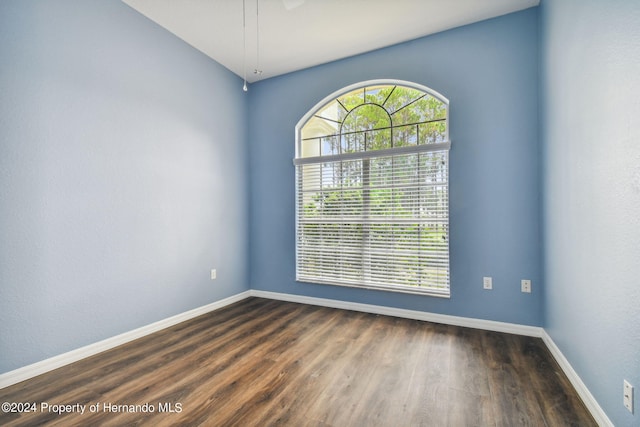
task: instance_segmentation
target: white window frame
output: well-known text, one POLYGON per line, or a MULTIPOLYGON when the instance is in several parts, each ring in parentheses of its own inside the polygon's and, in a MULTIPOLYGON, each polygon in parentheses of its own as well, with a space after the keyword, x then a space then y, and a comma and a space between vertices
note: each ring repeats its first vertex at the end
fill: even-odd
MULTIPOLYGON (((300 278, 298 271, 300 257, 298 243, 299 219, 298 206, 298 174, 297 169, 300 165, 316 163, 325 156, 313 157, 302 157, 302 130, 306 123, 323 107, 332 101, 350 92, 366 87, 386 85, 396 85, 418 90, 427 94, 442 102, 446 107, 446 131, 445 142, 434 144, 428 144, 406 147, 398 147, 381 150, 369 151, 354 153, 346 153, 330 156, 332 161, 338 161, 389 156, 411 153, 421 153, 441 151, 447 151, 447 197, 449 193, 448 178, 449 168, 448 155, 451 145, 449 134, 449 100, 441 94, 427 87, 412 82, 392 79, 379 79, 359 82, 341 89, 325 97, 306 113, 298 122, 295 127, 295 155, 294 164, 296 168, 296 280, 302 282, 324 284, 418 294, 447 298, 450 298, 450 277, 449 244, 447 240, 447 289, 435 289, 430 287, 403 286, 345 282, 326 280, 309 280, 300 278)), ((447 229, 449 226, 449 206, 447 202, 447 229)))

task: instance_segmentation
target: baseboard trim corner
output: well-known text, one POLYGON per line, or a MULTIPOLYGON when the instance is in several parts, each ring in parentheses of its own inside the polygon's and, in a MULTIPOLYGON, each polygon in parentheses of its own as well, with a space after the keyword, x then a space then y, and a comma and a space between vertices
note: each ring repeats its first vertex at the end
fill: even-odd
POLYGON ((4 388, 72 363, 118 346, 193 318, 250 297, 250 291, 246 291, 227 298, 190 310, 118 335, 32 364, 10 371, 0 375, 0 389, 4 388))
POLYGON ((585 405, 599 426, 604 427, 614 427, 614 425, 600 406, 597 401, 556 344, 546 330, 543 330, 542 339, 554 358, 570 381, 585 405))

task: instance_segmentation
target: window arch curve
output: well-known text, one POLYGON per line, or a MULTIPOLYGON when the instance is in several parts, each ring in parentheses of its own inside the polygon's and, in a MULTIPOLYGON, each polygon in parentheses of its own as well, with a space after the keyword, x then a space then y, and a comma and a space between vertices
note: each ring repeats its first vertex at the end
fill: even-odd
MULTIPOLYGON (((406 81, 394 80, 372 80, 355 84, 339 90, 324 98, 300 119, 295 128, 296 146, 296 158, 309 157, 320 154, 320 147, 313 147, 312 139, 335 137, 342 133, 340 127, 343 118, 355 109, 367 105, 377 105, 384 109, 393 121, 391 125, 398 133, 409 129, 411 114, 405 113, 421 114, 414 121, 422 124, 434 137, 429 143, 449 143, 448 120, 449 100, 439 93, 425 86, 406 81), (433 134, 437 129, 438 135, 433 134), (425 126, 430 122, 431 126, 425 126)), ((410 145, 406 138, 402 145, 410 145)), ((329 153, 325 147, 324 155, 329 153)), ((427 142, 420 139, 419 143, 427 142)), ((389 143, 395 146, 400 144, 389 143)), ((428 134, 422 134, 423 138, 428 134)))
POLYGON ((448 127, 449 103, 444 96, 426 87, 409 82, 393 80, 374 80, 360 83, 341 89, 322 100, 297 123, 296 130, 296 273, 297 281, 360 287, 445 296, 449 294, 448 151, 450 147, 448 127))

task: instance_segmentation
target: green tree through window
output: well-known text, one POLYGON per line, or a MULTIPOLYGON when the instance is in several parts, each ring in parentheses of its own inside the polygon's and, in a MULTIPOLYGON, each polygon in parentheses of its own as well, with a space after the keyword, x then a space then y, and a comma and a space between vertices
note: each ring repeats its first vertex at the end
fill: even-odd
POLYGON ((357 87, 351 87, 325 101, 308 113, 298 126, 296 159, 297 281, 364 287, 449 296, 448 155, 448 100, 427 88, 404 82, 369 82, 357 87))

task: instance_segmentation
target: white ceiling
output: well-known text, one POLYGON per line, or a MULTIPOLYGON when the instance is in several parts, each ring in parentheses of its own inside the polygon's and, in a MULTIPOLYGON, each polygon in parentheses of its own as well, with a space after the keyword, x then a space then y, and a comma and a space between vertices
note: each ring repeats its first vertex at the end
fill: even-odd
MULTIPOLYGON (((246 60, 246 78, 250 82, 291 72, 410 40, 445 30, 539 5, 539 0, 245 0, 246 60), (262 71, 261 75, 254 74, 257 60, 262 71), (255 49, 259 42, 259 57, 255 49)), ((237 74, 243 77, 243 0, 122 0, 127 4, 237 74)))

